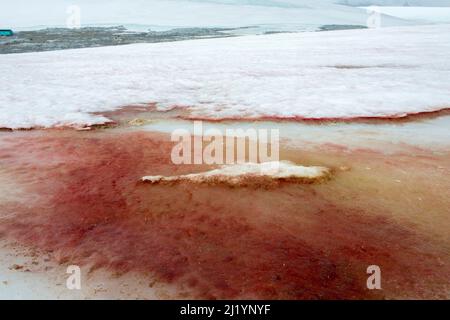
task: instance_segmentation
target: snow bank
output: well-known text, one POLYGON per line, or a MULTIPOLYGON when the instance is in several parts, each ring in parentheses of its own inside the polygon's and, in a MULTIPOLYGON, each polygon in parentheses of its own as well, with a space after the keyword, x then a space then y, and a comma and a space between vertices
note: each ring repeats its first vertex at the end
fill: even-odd
POLYGON ((330 170, 324 167, 308 167, 300 166, 288 161, 275 161, 277 162, 254 163, 249 163, 229 165, 222 165, 219 169, 193 174, 170 176, 146 176, 141 179, 142 182, 153 184, 188 182, 200 184, 222 184, 230 186, 244 186, 249 185, 261 187, 279 181, 287 181, 301 183, 310 183, 325 180, 330 176, 330 170))
POLYGON ((42 126, 95 124, 106 121, 105 117, 89 114, 137 103, 156 102, 159 110, 166 110, 175 106, 187 106, 194 116, 214 118, 302 117, 307 118, 337 118, 395 116, 450 107, 450 25, 428 26, 291 34, 285 34, 133 45, 23 54, 2 55, 0 62, 0 127, 16 128, 42 126))

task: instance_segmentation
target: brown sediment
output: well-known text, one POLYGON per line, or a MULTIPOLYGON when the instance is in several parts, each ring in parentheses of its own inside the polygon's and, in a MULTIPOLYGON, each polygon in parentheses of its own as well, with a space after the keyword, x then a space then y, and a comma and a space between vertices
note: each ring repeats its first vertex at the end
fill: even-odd
POLYGON ((183 177, 171 180, 166 180, 162 179, 154 182, 149 180, 141 179, 142 184, 172 186, 180 184, 190 185, 197 184, 208 186, 224 186, 232 188, 242 188, 265 189, 269 189, 276 188, 284 184, 312 184, 325 182, 331 178, 331 174, 328 173, 324 175, 312 178, 302 177, 274 178, 269 176, 243 175, 237 178, 233 178, 225 176, 220 176, 208 177, 197 179, 191 179, 183 177))
POLYGON ((356 123, 376 124, 389 122, 396 123, 405 123, 436 118, 450 115, 450 107, 444 107, 437 110, 412 113, 401 113, 383 116, 330 117, 322 117, 318 118, 298 116, 289 116, 285 117, 279 116, 248 116, 243 115, 234 117, 223 117, 217 118, 192 114, 190 110, 189 106, 183 106, 175 105, 167 110, 157 110, 157 103, 145 103, 147 104, 128 105, 110 111, 94 112, 90 114, 103 116, 111 120, 101 124, 97 124, 82 126, 77 126, 63 125, 50 128, 39 126, 13 129, 5 127, 0 127, 0 131, 18 131, 41 130, 58 130, 74 129, 79 131, 97 129, 101 129, 143 125, 154 120, 178 119, 192 121, 196 120, 216 123, 232 121, 235 122, 263 121, 282 122, 298 122, 315 125, 319 124, 338 123, 356 123))
POLYGON ((185 113, 177 116, 177 118, 185 120, 195 120, 213 122, 220 122, 231 121, 235 122, 256 121, 264 121, 285 122, 287 121, 308 123, 316 125, 321 123, 325 124, 330 123, 353 123, 353 122, 374 124, 379 123, 393 122, 398 123, 405 123, 415 121, 438 118, 438 117, 450 115, 450 107, 444 107, 437 110, 412 113, 401 113, 383 116, 366 116, 344 117, 322 117, 318 118, 298 116, 264 116, 248 117, 244 116, 234 117, 225 117, 217 118, 191 114, 192 113, 185 113))
POLYGON ((158 120, 165 119, 176 118, 185 114, 187 114, 187 107, 181 106, 173 106, 167 110, 157 110, 157 103, 145 103, 147 104, 130 105, 121 107, 111 111, 97 112, 92 114, 102 116, 112 120, 112 123, 118 126, 134 126, 144 124, 153 120, 158 119, 158 120))
POLYGON ((283 121, 300 122, 313 124, 324 123, 350 123, 354 122, 363 123, 369 123, 373 124, 390 122, 401 123, 439 118, 438 117, 450 115, 450 107, 443 107, 435 110, 412 113, 400 113, 383 116, 367 116, 345 117, 324 117, 316 118, 312 117, 294 116, 283 117, 275 116, 264 116, 248 117, 244 116, 234 117, 223 117, 217 118, 192 114, 190 110, 189 106, 180 106, 176 105, 170 108, 166 111, 157 110, 157 103, 148 103, 148 104, 125 106, 113 111, 93 113, 104 116, 113 120, 113 122, 125 124, 129 121, 137 118, 145 120, 148 119, 162 119, 173 118, 185 120, 195 120, 211 122, 222 122, 231 121, 235 122, 256 121, 283 121))
POLYGON ((448 298, 450 264, 448 230, 448 200, 444 195, 450 184, 443 171, 448 172, 449 155, 404 154, 387 157, 383 154, 361 151, 343 152, 326 146, 316 154, 283 149, 282 156, 303 165, 321 165, 338 168, 348 166, 347 170, 337 171, 335 179, 320 185, 304 185, 281 183, 277 188, 266 190, 185 184, 169 186, 160 185, 150 186, 136 183, 144 174, 173 175, 204 171, 210 168, 205 166, 174 166, 170 160, 170 152, 173 145, 166 135, 143 132, 116 132, 34 131, 2 136, 0 142, 0 184, 7 177, 20 187, 20 194, 1 199, 3 209, 0 213, 0 237, 48 252, 62 263, 91 266, 118 274, 138 272, 144 277, 151 275, 160 281, 190 288, 194 298, 341 299, 405 298, 448 298), (366 289, 367 267, 374 264, 381 267, 383 291, 366 289), (400 169, 408 171, 400 185, 397 181, 400 169), (427 204, 419 204, 418 196, 425 197, 427 204), (440 173, 439 183, 432 184, 440 173), (433 212, 420 211, 431 207, 433 212))
POLYGON ((87 131, 95 129, 101 129, 117 127, 119 124, 112 120, 110 121, 99 124, 85 125, 76 125, 78 126, 70 125, 58 125, 51 127, 37 126, 20 128, 16 128, 12 129, 13 128, 0 127, 0 132, 6 131, 7 132, 22 131, 45 130, 50 130, 54 131, 61 130, 70 130, 83 131, 87 131))
POLYGON ((147 104, 127 105, 110 111, 92 112, 93 115, 102 116, 111 119, 111 125, 116 126, 123 125, 130 121, 140 116, 138 115, 152 113, 156 111, 156 103, 149 103, 147 104))

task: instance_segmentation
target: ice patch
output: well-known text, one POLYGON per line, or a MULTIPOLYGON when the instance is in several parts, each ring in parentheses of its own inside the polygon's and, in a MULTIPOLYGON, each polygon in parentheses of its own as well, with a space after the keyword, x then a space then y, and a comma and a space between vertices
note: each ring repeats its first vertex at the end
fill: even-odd
POLYGON ((217 169, 199 173, 183 175, 169 176, 146 176, 141 179, 142 182, 153 184, 189 182, 199 184, 203 184, 216 185, 221 184, 235 187, 238 186, 266 186, 271 183, 283 181, 298 183, 311 183, 325 180, 330 177, 331 172, 328 168, 315 166, 308 167, 300 166, 288 161, 274 161, 276 162, 254 163, 249 163, 229 165, 224 165, 217 169))

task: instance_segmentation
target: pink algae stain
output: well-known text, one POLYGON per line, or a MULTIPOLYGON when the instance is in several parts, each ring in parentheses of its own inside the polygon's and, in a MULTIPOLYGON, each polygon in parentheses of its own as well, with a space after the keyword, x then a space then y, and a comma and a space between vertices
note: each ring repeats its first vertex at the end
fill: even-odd
POLYGON ((447 286, 449 266, 442 263, 443 252, 434 244, 412 230, 387 219, 334 203, 321 196, 310 186, 286 185, 274 190, 256 190, 197 186, 187 184, 174 186, 150 186, 138 183, 140 176, 151 174, 173 175, 200 169, 175 166, 170 162, 171 143, 162 136, 146 133, 63 133, 30 134, 7 140, 1 152, 0 162, 26 187, 28 194, 39 195, 38 201, 8 203, 6 211, 13 216, 5 217, 0 225, 0 235, 52 253, 62 263, 89 265, 120 274, 136 271, 146 276, 156 276, 160 281, 188 286, 194 291, 196 297, 210 298, 323 299, 342 299, 398 297, 440 297, 447 286), (372 264, 378 264, 383 269, 384 291, 366 290, 366 267, 372 264))

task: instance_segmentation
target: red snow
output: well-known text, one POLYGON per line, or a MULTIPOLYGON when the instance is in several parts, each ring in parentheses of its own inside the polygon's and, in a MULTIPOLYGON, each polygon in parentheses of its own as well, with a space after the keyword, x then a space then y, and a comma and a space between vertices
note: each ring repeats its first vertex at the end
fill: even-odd
MULTIPOLYGON (((144 277, 156 276, 159 281, 187 287, 194 291, 194 297, 223 299, 244 298, 273 299, 359 299, 384 298, 386 292, 400 296, 405 293, 415 296, 430 296, 422 281, 448 281, 449 267, 438 264, 438 258, 445 254, 425 237, 406 227, 360 207, 348 207, 321 195, 313 186, 286 184, 272 190, 202 186, 183 184, 175 186, 150 186, 137 182, 144 175, 171 175, 203 170, 199 167, 175 166, 170 162, 171 143, 164 135, 111 132, 90 132, 61 131, 27 132, 4 137, 0 151, 0 165, 14 176, 18 183, 26 189, 27 194, 18 201, 6 202, 1 214, 7 213, 0 223, 0 237, 50 252, 61 263, 91 266, 95 269, 104 268, 116 274, 139 272, 144 277), (372 264, 378 264, 383 270, 383 291, 366 290, 366 267, 372 264)), ((438 285, 435 291, 441 292, 438 285)))

